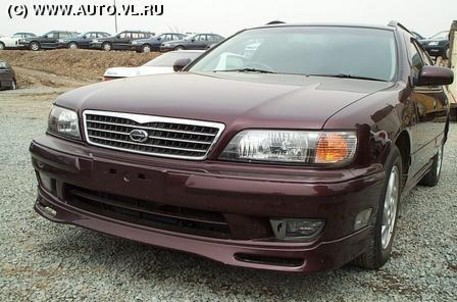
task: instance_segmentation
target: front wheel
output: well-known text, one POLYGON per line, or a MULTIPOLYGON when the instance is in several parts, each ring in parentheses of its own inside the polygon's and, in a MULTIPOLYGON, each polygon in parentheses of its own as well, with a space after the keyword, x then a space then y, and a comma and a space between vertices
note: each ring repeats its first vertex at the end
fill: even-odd
POLYGON ((142 52, 145 53, 150 53, 151 51, 151 46, 148 44, 146 44, 142 46, 142 52))
POLYGON ((78 47, 77 43, 73 42, 72 42, 68 44, 68 48, 71 49, 77 49, 78 47))
POLYGON ((38 42, 31 42, 29 46, 30 50, 35 51, 36 51, 40 50, 41 46, 38 42))
POLYGON ((394 146, 386 163, 386 167, 385 172, 386 176, 386 180, 375 218, 371 226, 371 231, 367 250, 356 259, 355 263, 363 268, 372 269, 377 269, 383 266, 391 256, 392 247, 396 231, 396 225, 401 194, 402 174, 402 162, 400 153, 397 147, 394 146))
POLYGON ((112 48, 112 47, 111 43, 107 42, 106 42, 102 44, 102 49, 106 51, 110 51, 112 48))

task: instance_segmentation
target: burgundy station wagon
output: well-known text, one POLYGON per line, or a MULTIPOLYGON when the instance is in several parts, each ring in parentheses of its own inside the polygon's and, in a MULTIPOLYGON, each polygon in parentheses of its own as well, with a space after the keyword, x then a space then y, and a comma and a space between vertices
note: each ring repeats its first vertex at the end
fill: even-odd
MULTIPOLYGON (((438 183, 449 121, 449 105, 446 85, 453 82, 453 74, 449 69, 436 67, 409 31, 394 21, 387 26, 305 25, 276 24, 244 30, 216 46, 177 73, 139 77, 96 84, 65 93, 56 100, 50 113, 47 134, 33 139, 30 149, 39 184, 35 210, 49 220, 77 225, 97 231, 158 246, 189 252, 232 265, 253 268, 308 273, 335 268, 352 261, 365 268, 380 268, 391 255, 400 200, 418 183, 432 186, 438 183)), ((175 64, 176 69, 182 68, 188 61, 181 60, 175 64)))

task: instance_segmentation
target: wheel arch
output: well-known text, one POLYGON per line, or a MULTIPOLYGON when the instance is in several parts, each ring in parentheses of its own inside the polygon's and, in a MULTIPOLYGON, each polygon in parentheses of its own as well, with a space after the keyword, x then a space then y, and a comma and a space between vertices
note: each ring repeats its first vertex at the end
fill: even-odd
POLYGON ((407 130, 403 130, 398 136, 396 139, 395 144, 399 150, 402 160, 402 186, 404 186, 408 177, 410 165, 411 165, 411 139, 410 134, 407 130))

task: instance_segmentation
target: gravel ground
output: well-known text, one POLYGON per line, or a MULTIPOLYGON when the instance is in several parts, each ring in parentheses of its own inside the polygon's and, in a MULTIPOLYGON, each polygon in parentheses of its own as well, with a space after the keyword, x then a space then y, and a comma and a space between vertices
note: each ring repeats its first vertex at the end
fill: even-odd
POLYGON ((30 162, 28 146, 33 137, 44 132, 46 125, 46 116, 51 102, 61 90, 55 89, 30 90, 0 93, 0 125, 1 133, 0 156, 0 301, 356 301, 457 301, 457 295, 457 189, 455 185, 457 172, 457 125, 452 123, 450 138, 446 146, 441 182, 436 188, 418 187, 403 202, 393 257, 380 271, 365 271, 349 266, 330 272, 311 275, 285 274, 228 267, 212 261, 183 253, 156 248, 103 235, 76 227, 52 223, 38 216, 33 210, 36 193, 36 181, 30 162))

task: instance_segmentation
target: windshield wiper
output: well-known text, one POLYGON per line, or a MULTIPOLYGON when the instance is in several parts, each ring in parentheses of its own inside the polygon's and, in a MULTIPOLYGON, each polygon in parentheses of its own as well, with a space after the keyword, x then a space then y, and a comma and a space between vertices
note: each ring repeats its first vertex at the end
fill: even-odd
POLYGON ((325 77, 344 78, 356 79, 367 80, 378 81, 387 82, 387 81, 383 79, 368 77, 355 75, 349 74, 341 73, 339 74, 306 74, 307 77, 312 76, 325 77))
POLYGON ((238 68, 240 69, 235 69, 219 70, 215 70, 212 72, 247 72, 262 73, 274 74, 278 73, 270 70, 266 70, 254 68, 238 68))

